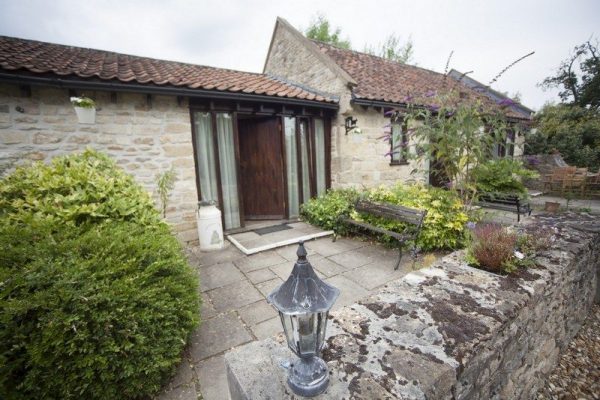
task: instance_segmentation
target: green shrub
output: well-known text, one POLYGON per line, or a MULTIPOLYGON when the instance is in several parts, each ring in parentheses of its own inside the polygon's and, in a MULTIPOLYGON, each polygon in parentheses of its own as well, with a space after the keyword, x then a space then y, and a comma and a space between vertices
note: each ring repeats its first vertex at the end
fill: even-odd
POLYGON ((540 176, 534 171, 527 169, 523 166, 522 162, 508 158, 492 160, 480 164, 473 170, 473 174, 477 189, 480 192, 520 194, 518 195, 527 196, 527 190, 522 181, 523 178, 536 178, 540 176))
POLYGON ((50 164, 39 163, 29 166, 19 168, 0 182, 0 216, 7 217, 14 222, 25 222, 33 218, 47 218, 58 224, 69 223, 78 224, 99 222, 103 220, 119 220, 134 221, 145 225, 157 223, 160 218, 149 195, 134 181, 133 177, 125 173, 108 157, 92 150, 87 150, 81 154, 55 158, 50 164))
POLYGON ((181 247, 152 205, 146 193, 106 157, 87 151, 84 155, 60 158, 49 166, 38 164, 18 170, 0 183, 1 200, 0 213, 0 399, 121 399, 147 397, 157 392, 177 367, 188 336, 200 318, 196 275, 187 263, 181 247), (56 211, 51 208, 52 200, 57 202, 56 211))
POLYGON ((0 343, 2 387, 0 397, 20 399, 30 398, 93 399, 135 398, 156 393, 179 361, 189 333, 198 321, 198 302, 196 280, 183 255, 178 243, 165 225, 150 227, 127 222, 110 222, 92 227, 82 233, 81 228, 65 225, 59 229, 45 222, 18 227, 5 223, 0 230, 0 280, 3 284, 0 299, 1 316, 0 343))
MULTIPOLYGON (((428 210, 424 225, 418 240, 417 245, 424 250, 462 248, 466 243, 467 235, 465 229, 465 223, 469 220, 469 216, 464 212, 463 204, 455 193, 437 188, 428 188, 417 185, 399 185, 392 188, 380 188, 368 190, 361 194, 374 201, 388 202, 413 208, 428 210)), ((358 215, 353 208, 353 204, 359 195, 357 190, 331 190, 325 195, 305 203, 303 210, 303 216, 310 223, 326 229, 335 229, 339 214, 350 214, 355 218, 363 220, 389 230, 401 232, 405 228, 405 224, 365 215, 358 215)), ((390 237, 380 236, 380 241, 389 243, 393 241, 390 237)), ((342 234, 347 233, 346 228, 342 226, 337 229, 342 234)))
MULTIPOLYGON (((427 187, 420 185, 405 185, 399 184, 389 189, 381 188, 370 190, 368 196, 371 200, 387 202, 412 208, 428 211, 421 232, 417 241, 417 246, 424 250, 445 249, 452 249, 461 248, 466 245, 468 236, 464 225, 469 221, 469 217, 464 210, 464 206, 455 192, 433 187, 427 187)), ((374 223, 387 229, 400 232, 405 229, 405 224, 383 220, 381 218, 362 216, 363 220, 374 223)), ((383 239, 390 242, 391 238, 387 237, 383 239)))
POLYGON ((538 252, 549 248, 554 239, 554 231, 547 227, 535 226, 517 231, 509 227, 504 227, 499 224, 491 223, 473 225, 471 236, 471 240, 465 255, 466 260, 471 266, 500 274, 508 274, 516 271, 520 268, 525 268, 535 266, 535 258, 538 252))
MULTIPOLYGON (((355 189, 340 189, 336 190, 330 190, 325 194, 310 200, 302 205, 301 213, 303 218, 308 222, 327 230, 331 230, 336 227, 339 216, 343 214, 348 214, 353 208, 355 202, 359 194, 355 189)), ((340 232, 344 233, 343 226, 340 232)))

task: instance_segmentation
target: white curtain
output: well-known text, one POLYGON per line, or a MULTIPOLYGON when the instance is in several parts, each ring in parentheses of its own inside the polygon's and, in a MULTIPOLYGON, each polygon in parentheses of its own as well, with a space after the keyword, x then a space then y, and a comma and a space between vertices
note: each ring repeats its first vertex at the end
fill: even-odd
POLYGON ((298 179, 298 163, 297 152, 296 129, 296 119, 292 117, 286 117, 284 121, 285 135, 286 166, 287 174, 288 198, 289 218, 299 217, 299 202, 298 179))
POLYGON ((315 164, 317 196, 325 193, 326 189, 326 181, 325 158, 325 139, 324 124, 322 119, 314 119, 315 129, 315 154, 316 166, 315 164))
POLYGON ((217 181, 213 137, 212 133, 211 116, 209 113, 196 112, 194 116, 196 139, 196 151, 201 197, 202 201, 214 201, 218 203, 217 181))
POLYGON ((220 169, 223 200, 223 210, 225 225, 225 229, 233 229, 241 226, 240 221, 239 201, 234 141, 233 132, 232 115, 225 113, 217 113, 216 118, 220 169))
POLYGON ((303 201, 304 203, 310 199, 310 183, 309 164, 308 141, 308 136, 307 125, 306 121, 302 120, 299 125, 300 131, 301 158, 302 162, 302 179, 303 201))

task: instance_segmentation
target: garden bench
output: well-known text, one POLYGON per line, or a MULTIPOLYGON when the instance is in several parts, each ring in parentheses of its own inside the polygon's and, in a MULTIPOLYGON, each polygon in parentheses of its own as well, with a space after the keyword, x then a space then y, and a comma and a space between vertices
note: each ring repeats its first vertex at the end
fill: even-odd
MULTIPOLYGON (((397 240, 398 243, 399 257, 394 269, 398 270, 402 256, 402 249, 405 242, 410 241, 414 242, 412 253, 413 259, 415 261, 417 254, 416 242, 428 210, 419 210, 388 203, 381 203, 362 199, 358 199, 354 208, 357 212, 371 215, 399 222, 405 223, 406 227, 403 232, 397 232, 385 229, 362 221, 358 221, 353 219, 347 215, 342 215, 338 220, 338 224, 347 224, 365 230, 387 235, 397 240)), ((335 241, 338 235, 336 226, 334 233, 333 241, 335 241)))
POLYGON ((529 202, 526 201, 516 194, 496 193, 482 193, 478 195, 478 200, 476 204, 482 207, 514 212, 517 213, 517 221, 520 222, 520 216, 523 214, 531 215, 532 210, 529 202))

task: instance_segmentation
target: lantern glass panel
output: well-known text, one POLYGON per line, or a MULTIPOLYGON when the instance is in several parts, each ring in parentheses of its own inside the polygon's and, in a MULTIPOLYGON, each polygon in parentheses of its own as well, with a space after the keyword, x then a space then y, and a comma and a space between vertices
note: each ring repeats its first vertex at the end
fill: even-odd
POLYGON ((297 356, 299 351, 295 337, 294 331, 295 331, 293 322, 294 316, 286 314, 280 312, 280 316, 288 344, 289 347, 297 356))
POLYGON ((299 350, 300 356, 304 356, 315 355, 317 352, 317 314, 309 314, 296 316, 296 320, 298 325, 298 334, 299 350))

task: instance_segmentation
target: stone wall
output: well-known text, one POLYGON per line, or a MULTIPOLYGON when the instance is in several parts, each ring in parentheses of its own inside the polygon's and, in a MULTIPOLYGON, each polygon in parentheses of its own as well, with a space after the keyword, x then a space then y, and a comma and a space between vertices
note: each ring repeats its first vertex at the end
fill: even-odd
MULTIPOLYGON (((331 384, 327 392, 316 398, 389 399, 532 399, 543 380, 554 366, 560 353, 578 331, 593 303, 598 284, 598 271, 600 267, 600 220, 585 215, 565 214, 561 216, 540 216, 531 219, 534 224, 545 227, 556 226, 559 232, 552 248, 541 253, 537 260, 539 265, 512 276, 499 276, 466 266, 461 252, 454 253, 429 268, 408 274, 400 280, 391 283, 377 294, 333 314, 326 346, 322 355, 330 367, 331 384)), ((286 372, 280 365, 291 357, 281 337, 253 343, 227 353, 226 360, 232 400, 277 398, 294 399, 285 383, 286 372)))
POLYGON ((195 212, 197 199, 190 118, 187 101, 179 104, 174 96, 152 96, 149 103, 144 94, 117 93, 116 102, 112 102, 110 93, 87 91, 85 95, 96 100, 97 106, 96 123, 92 125, 79 124, 66 89, 32 86, 30 97, 22 97, 19 86, 10 84, 0 84, 0 166, 29 161, 47 161, 56 156, 81 151, 89 147, 108 154, 127 172, 133 175, 139 183, 156 198, 155 175, 174 167, 177 177, 176 183, 169 200, 166 217, 183 242, 197 241, 195 212))

